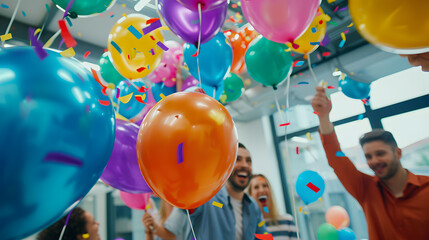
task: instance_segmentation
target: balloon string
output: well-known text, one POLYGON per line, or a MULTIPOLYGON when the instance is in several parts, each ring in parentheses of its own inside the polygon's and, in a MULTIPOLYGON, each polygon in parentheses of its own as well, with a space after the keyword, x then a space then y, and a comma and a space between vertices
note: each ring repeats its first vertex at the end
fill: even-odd
POLYGON ((197 66, 199 81, 199 87, 202 88, 202 84, 200 72, 199 60, 199 56, 201 41, 202 23, 201 3, 198 3, 199 22, 199 35, 197 49, 196 55, 197 59, 197 66))
MULTIPOLYGON (((18 0, 17 4, 15 8, 12 16, 8 26, 4 35, 7 35, 9 32, 11 28, 13 22, 15 18, 19 7, 21 2, 21 0, 18 0)), ((4 46, 4 42, 6 41, 2 41, 2 46, 4 46)))
POLYGON ((193 234, 194 240, 197 240, 193 227, 190 217, 189 210, 186 210, 187 214, 191 229, 193 234))
MULTIPOLYGON (((61 33, 61 29, 59 29, 45 44, 43 47, 44 48, 50 48, 50 47, 52 44, 60 34, 61 33)), ((39 37, 41 34, 41 33, 43 30, 39 33, 39 37)))
POLYGON ((62 240, 64 234, 67 226, 68 222, 73 210, 75 209, 73 208, 68 214, 64 225, 60 235, 59 240, 62 240))
POLYGON ((310 55, 307 55, 307 57, 309 69, 316 84, 316 86, 318 85, 318 81, 314 72, 312 68, 311 62, 310 58, 311 59, 310 55))

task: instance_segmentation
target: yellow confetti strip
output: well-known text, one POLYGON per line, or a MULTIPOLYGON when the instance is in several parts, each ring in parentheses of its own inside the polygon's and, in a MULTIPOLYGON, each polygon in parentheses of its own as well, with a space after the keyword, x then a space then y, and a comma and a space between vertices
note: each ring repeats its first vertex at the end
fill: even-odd
POLYGON ((82 234, 82 238, 87 239, 91 236, 87 233, 84 234, 82 234))
POLYGON ((226 99, 227 101, 227 96, 223 94, 224 95, 221 95, 219 100, 223 103, 225 103, 226 99))
POLYGON ((223 206, 223 204, 221 203, 219 203, 215 201, 213 201, 212 205, 217 207, 222 208, 223 206))
POLYGON ((65 57, 69 58, 67 57, 71 57, 75 56, 75 52, 73 48, 71 48, 73 47, 69 48, 61 52, 60 51, 61 56, 65 57))
POLYGON ((312 133, 308 132, 306 134, 307 140, 308 138, 311 142, 312 139, 311 134, 312 133))
POLYGON ((253 105, 256 106, 258 104, 255 100, 255 102, 253 102, 253 105))
POLYGON ((303 206, 299 207, 299 212, 302 212, 303 207, 301 207, 303 206))
POLYGON ((120 5, 124 8, 126 7, 126 4, 124 4, 120 5))
POLYGON ((321 81, 321 85, 324 89, 325 88, 328 86, 328 82, 327 82, 323 80, 321 81))
POLYGON ((151 208, 151 204, 147 204, 145 208, 147 210, 151 208))
POLYGON ((271 109, 275 107, 275 105, 273 104, 271 105, 270 106, 271 109))
POLYGON ((321 197, 318 199, 321 203, 323 201, 321 197))
POLYGON ((181 68, 187 71, 189 71, 189 67, 188 66, 184 66, 181 68))
POLYGON ((83 35, 79 32, 78 31, 78 36, 81 37, 83 35))
POLYGON ((34 37, 35 36, 40 32, 41 32, 41 29, 39 28, 37 28, 34 33, 34 37))
POLYGON ((226 117, 224 113, 217 110, 212 109, 209 113, 209 117, 213 119, 218 125, 220 125, 224 123, 226 117))
POLYGON ((166 96, 162 93, 161 92, 160 96, 163 100, 165 97, 166 96))
POLYGON ((123 13, 122 15, 123 17, 127 17, 127 14, 123 13))
POLYGON ((329 15, 325 14, 323 16, 323 20, 325 20, 325 22, 329 22, 331 19, 331 17, 329 15))
POLYGON ((341 36, 342 40, 346 41, 346 37, 344 32, 341 32, 341 36))
POLYGON ((259 224, 258 222, 258 227, 262 227, 265 223, 264 219, 263 222, 262 220, 259 224))
POLYGON ((306 211, 302 212, 305 214, 309 214, 310 213, 306 211))
POLYGON ((1 35, 0 38, 1 41, 5 41, 11 39, 12 39, 12 35, 10 32, 9 34, 1 35))
POLYGON ((109 83, 107 87, 110 89, 115 89, 115 85, 113 83, 109 83))
POLYGON ((133 95, 133 93, 131 93, 125 96, 120 97, 118 98, 121 102, 125 104, 129 102, 133 95))
POLYGON ((129 120, 120 114, 118 113, 116 113, 115 116, 116 119, 124 120, 125 121, 129 121, 129 120))
POLYGON ((237 5, 241 7, 241 2, 239 2, 241 1, 237 2, 237 5))
POLYGON ((351 27, 355 24, 353 23, 354 22, 350 23, 347 27, 351 27))
POLYGON ((327 0, 328 3, 332 3, 336 1, 337 0, 327 0))
POLYGON ((281 108, 284 109, 286 108, 285 105, 282 105, 281 108))

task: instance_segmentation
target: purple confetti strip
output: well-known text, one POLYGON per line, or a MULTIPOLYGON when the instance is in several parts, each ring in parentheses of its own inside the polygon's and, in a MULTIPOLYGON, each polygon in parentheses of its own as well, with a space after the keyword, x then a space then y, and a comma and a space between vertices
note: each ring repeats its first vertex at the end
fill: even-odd
POLYGON ((331 40, 328 34, 326 34, 325 37, 321 43, 322 46, 326 46, 330 44, 329 43, 331 42, 331 40))
POLYGON ((156 55, 155 54, 153 47, 150 52, 151 52, 152 55, 156 55))
POLYGON ((61 47, 64 43, 64 39, 61 39, 58 49, 62 48, 61 47))
POLYGON ((162 27, 161 21, 159 20, 156 21, 152 23, 147 27, 142 29, 143 30, 143 34, 145 35, 149 33, 158 28, 162 27))
POLYGON ((48 53, 44 50, 42 45, 40 41, 38 41, 36 37, 34 35, 35 29, 33 28, 29 28, 28 31, 29 38, 31 43, 31 46, 33 46, 35 52, 39 59, 42 60, 48 56, 48 53))
POLYGON ((125 110, 127 111, 131 109, 131 106, 130 106, 125 110))
POLYGON ((348 7, 345 7, 338 10, 339 11, 343 11, 348 9, 348 7))
POLYGON ((158 41, 157 44, 162 50, 167 51, 170 49, 161 42, 162 41, 158 41))
POLYGON ((74 208, 68 213, 64 226, 66 226, 67 225, 73 210, 74 210, 74 208))
POLYGON ((184 161, 183 156, 183 151, 184 143, 180 143, 177 148, 177 163, 179 164, 183 162, 184 161))
POLYGON ((67 6, 64 13, 63 18, 64 19, 67 15, 73 4, 75 0, 70 0, 70 1, 67 6))
POLYGON ((132 84, 131 85, 130 80, 126 79, 125 83, 126 83, 129 88, 132 84))
POLYGON ((348 34, 349 32, 349 30, 345 30, 344 33, 344 34, 348 34))
POLYGON ((118 88, 116 88, 117 92, 116 93, 116 98, 119 98, 120 94, 120 89, 118 88))
POLYGON ((49 161, 63 163, 68 165, 81 166, 83 164, 81 160, 77 158, 61 153, 57 152, 50 152, 44 157, 44 161, 49 161))

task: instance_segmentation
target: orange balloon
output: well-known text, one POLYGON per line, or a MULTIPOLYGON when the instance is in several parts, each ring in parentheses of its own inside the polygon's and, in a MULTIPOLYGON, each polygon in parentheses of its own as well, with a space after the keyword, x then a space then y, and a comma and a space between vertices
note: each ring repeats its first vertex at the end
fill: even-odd
POLYGON ((142 122, 137 141, 137 155, 141 171, 150 188, 162 199, 179 208, 186 209, 197 208, 211 199, 223 186, 232 172, 236 158, 238 143, 237 135, 234 123, 229 113, 218 101, 202 93, 188 92, 181 92, 170 95, 156 104, 149 112, 142 122))
POLYGON ((233 53, 233 58, 231 68, 231 72, 238 73, 240 72, 240 67, 241 69, 244 64, 244 56, 246 52, 248 44, 248 42, 246 45, 246 42, 242 36, 242 35, 233 30, 228 30, 224 32, 225 35, 229 40, 231 44, 233 53))
POLYGON ((334 226, 337 230, 343 228, 348 227, 350 222, 350 219, 348 214, 346 210, 340 206, 331 206, 327 211, 325 215, 326 221, 328 223, 334 226))

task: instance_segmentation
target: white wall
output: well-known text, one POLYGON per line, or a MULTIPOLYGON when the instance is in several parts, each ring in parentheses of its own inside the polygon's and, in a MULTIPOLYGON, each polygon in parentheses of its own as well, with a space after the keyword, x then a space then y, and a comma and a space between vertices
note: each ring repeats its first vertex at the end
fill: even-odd
POLYGON ((276 200, 280 213, 285 213, 285 207, 278 164, 273 141, 273 138, 268 115, 261 118, 250 122, 241 123, 243 122, 236 123, 236 126, 240 142, 244 144, 251 154, 253 165, 252 164, 254 174, 260 173, 265 175, 269 180, 272 186, 276 200))

